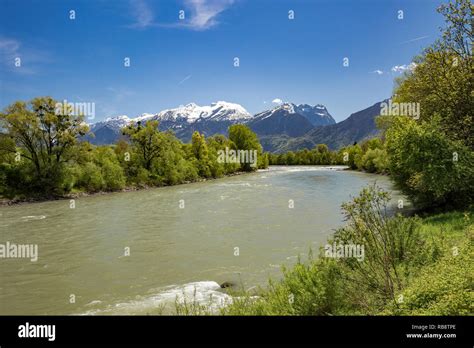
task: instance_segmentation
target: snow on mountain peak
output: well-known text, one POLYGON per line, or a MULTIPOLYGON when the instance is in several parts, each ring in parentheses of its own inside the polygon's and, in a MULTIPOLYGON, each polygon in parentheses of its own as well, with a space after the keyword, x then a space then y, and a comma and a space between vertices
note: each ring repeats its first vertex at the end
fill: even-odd
POLYGON ((97 122, 96 124, 108 125, 109 127, 116 128, 121 128, 129 124, 131 119, 126 115, 121 115, 119 116, 109 117, 104 120, 106 121, 97 122))
POLYGON ((184 106, 181 106, 177 108, 165 110, 159 113, 157 117, 159 119, 173 119, 184 118, 189 124, 197 121, 200 119, 209 119, 219 121, 228 120, 230 121, 250 118, 251 116, 241 105, 222 101, 217 101, 208 106, 200 106, 194 103, 190 103, 184 106))
POLYGON ((324 105, 318 104, 313 106, 308 104, 296 104, 288 102, 283 102, 272 109, 264 111, 254 116, 261 120, 265 119, 273 115, 278 112, 284 112, 283 116, 288 116, 296 114, 299 114, 306 118, 313 126, 318 125, 324 125, 336 123, 332 117, 329 113, 324 105))

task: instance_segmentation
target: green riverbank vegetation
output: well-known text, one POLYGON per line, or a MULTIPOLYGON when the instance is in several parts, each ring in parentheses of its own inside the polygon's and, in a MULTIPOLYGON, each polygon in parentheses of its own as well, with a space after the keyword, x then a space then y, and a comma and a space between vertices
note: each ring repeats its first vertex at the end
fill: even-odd
POLYGON ((39 199, 59 197, 85 192, 115 191, 132 188, 173 185, 220 177, 239 172, 246 172, 268 167, 268 156, 264 153, 256 135, 244 125, 234 125, 229 128, 229 138, 222 135, 217 135, 207 138, 197 132, 193 134, 191 143, 185 144, 180 141, 170 132, 160 131, 158 121, 150 121, 145 124, 134 124, 121 129, 127 140, 119 140, 116 144, 105 146, 95 146, 84 140, 89 130, 82 117, 74 116, 68 113, 57 114, 55 109, 56 101, 49 97, 40 97, 28 102, 17 102, 9 106, 0 115, 0 195, 10 199, 39 199), (220 151, 224 151, 232 151, 242 150, 256 152, 256 161, 255 165, 239 161, 222 161, 219 157, 220 151))

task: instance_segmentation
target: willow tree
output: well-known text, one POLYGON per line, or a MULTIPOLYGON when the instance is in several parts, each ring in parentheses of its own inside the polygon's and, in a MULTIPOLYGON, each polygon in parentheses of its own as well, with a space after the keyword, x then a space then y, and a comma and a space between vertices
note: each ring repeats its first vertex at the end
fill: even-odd
POLYGON ((160 152, 163 142, 163 138, 158 129, 158 121, 148 121, 144 126, 139 122, 136 124, 131 124, 123 129, 123 134, 128 136, 135 149, 135 151, 141 158, 143 167, 148 170, 150 170, 154 159, 158 158, 160 156, 160 152))
POLYGON ((46 193, 53 193, 57 188, 57 181, 60 177, 62 167, 72 156, 72 150, 80 137, 85 135, 88 131, 88 127, 83 120, 83 116, 73 114, 73 110, 66 108, 57 108, 58 103, 50 97, 40 97, 27 102, 18 101, 5 108, 0 115, 0 129, 1 135, 0 148, 5 162, 5 155, 9 155, 15 159, 11 165, 19 165, 25 159, 34 168, 31 178, 26 178, 37 189, 46 193))

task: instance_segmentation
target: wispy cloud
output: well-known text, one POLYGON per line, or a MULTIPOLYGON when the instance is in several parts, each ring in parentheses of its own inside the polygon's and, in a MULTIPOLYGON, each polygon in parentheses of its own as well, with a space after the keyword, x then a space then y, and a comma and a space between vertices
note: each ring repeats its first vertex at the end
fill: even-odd
POLYGON ((185 26, 195 30, 204 30, 213 27, 219 23, 217 19, 218 15, 224 11, 232 5, 236 1, 232 0, 185 0, 185 6, 191 13, 189 20, 183 24, 185 26))
POLYGON ((189 75, 187 76, 178 83, 178 85, 180 85, 191 78, 192 76, 193 75, 189 75))
POLYGON ((14 39, 8 38, 0 38, 0 56, 1 62, 3 66, 12 68, 16 66, 14 66, 15 58, 21 57, 19 52, 20 46, 20 42, 14 39))
POLYGON ((2 69, 4 69, 22 74, 36 74, 38 71, 37 63, 49 63, 53 61, 49 52, 42 50, 35 49, 31 47, 24 47, 20 41, 13 38, 0 37, 0 65, 2 69), (15 66, 16 58, 20 58, 20 66, 15 66))
POLYGON ((405 71, 413 71, 417 65, 413 62, 409 64, 400 65, 396 65, 391 68, 391 71, 397 73, 401 73, 405 71))
POLYGON ((130 5, 132 9, 132 14, 134 18, 134 23, 128 27, 143 29, 154 25, 153 23, 154 17, 153 13, 147 2, 144 0, 130 0, 130 5))
POLYGON ((371 72, 372 73, 379 75, 383 75, 381 74, 385 73, 381 70, 378 69, 371 72))
POLYGON ((272 103, 277 104, 278 104, 278 105, 283 103, 283 100, 279 98, 276 98, 272 100, 272 103))
POLYGON ((147 0, 129 0, 132 11, 134 23, 127 27, 138 29, 145 29, 151 27, 188 28, 186 29, 201 31, 206 30, 219 24, 218 17, 220 14, 234 4, 236 0, 183 0, 184 19, 179 20, 173 23, 166 23, 156 22, 154 19, 154 13, 147 0))
POLYGON ((414 42, 425 39, 430 37, 428 34, 427 36, 423 36, 415 38, 405 41, 404 41, 399 44, 405 44, 414 42))

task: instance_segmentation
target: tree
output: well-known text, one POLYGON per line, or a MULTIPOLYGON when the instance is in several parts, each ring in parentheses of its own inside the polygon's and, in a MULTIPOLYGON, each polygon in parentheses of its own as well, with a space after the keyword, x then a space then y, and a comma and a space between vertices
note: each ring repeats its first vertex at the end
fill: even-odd
MULTIPOLYGON (((256 134, 252 131, 247 126, 239 124, 240 125, 231 125, 229 128, 229 138, 235 145, 235 150, 246 150, 250 151, 257 150, 257 162, 262 153, 262 147, 260 143, 256 134)), ((245 171, 251 171, 256 170, 256 167, 252 167, 250 163, 241 163, 241 169, 245 171)))
POLYGON ((142 164, 146 170, 150 170, 153 160, 159 157, 163 139, 158 129, 158 121, 148 121, 143 127, 139 121, 137 124, 128 126, 123 129, 123 134, 128 136, 133 145, 135 146, 137 154, 141 155, 142 164))
POLYGON ((359 168, 358 167, 358 163, 363 153, 361 147, 357 144, 355 145, 349 146, 341 150, 343 155, 343 163, 347 165, 352 169, 361 169, 359 168))
POLYGON ((386 146, 389 157, 391 176, 397 185, 419 207, 425 208, 433 206, 452 205, 470 205, 474 196, 474 153, 460 141, 451 140, 440 130, 440 126, 433 122, 429 123, 419 123, 412 119, 400 116, 395 121, 391 128, 386 131, 386 146))
POLYGON ((444 15, 446 23, 442 36, 435 44, 425 50, 422 55, 415 59, 416 66, 413 71, 398 80, 394 98, 396 102, 420 103, 420 116, 418 120, 407 117, 394 117, 389 121, 385 119, 378 122, 384 125, 387 151, 389 158, 391 175, 399 187, 420 207, 448 205, 467 205, 472 202, 474 182, 474 122, 473 118, 474 104, 474 82, 472 48, 473 33, 472 24, 473 8, 469 0, 457 0, 441 7, 437 10, 444 15))
POLYGON ((200 176, 206 178, 211 177, 211 173, 209 155, 208 147, 207 146, 204 135, 201 135, 199 132, 195 131, 192 136, 192 142, 191 140, 193 154, 197 160, 198 166, 198 171, 200 176))
POLYGON ((321 164, 325 165, 330 164, 330 153, 327 145, 325 144, 318 144, 316 147, 316 149, 319 155, 319 164, 321 164))
POLYGON ((441 130, 454 140, 460 140, 474 150, 474 122, 473 118, 474 106, 474 81, 472 47, 473 35, 472 22, 473 8, 469 0, 457 0, 441 7, 437 10, 444 15, 447 24, 443 32, 442 39, 438 40, 434 45, 426 49, 422 55, 414 59, 416 66, 414 71, 398 79, 394 101, 411 103, 415 102, 420 103, 420 121, 429 121, 436 117, 440 117, 439 124, 441 130))
POLYGON ((71 156, 71 150, 77 142, 78 138, 85 135, 88 131, 88 127, 83 121, 83 115, 73 115, 72 110, 56 107, 57 103, 51 97, 40 97, 27 102, 16 102, 6 108, 0 115, 0 129, 4 130, 1 142, 2 152, 19 155, 29 161, 34 169, 32 175, 30 188, 49 193, 55 193, 58 186, 56 182, 60 180, 63 164, 67 162, 71 156))

